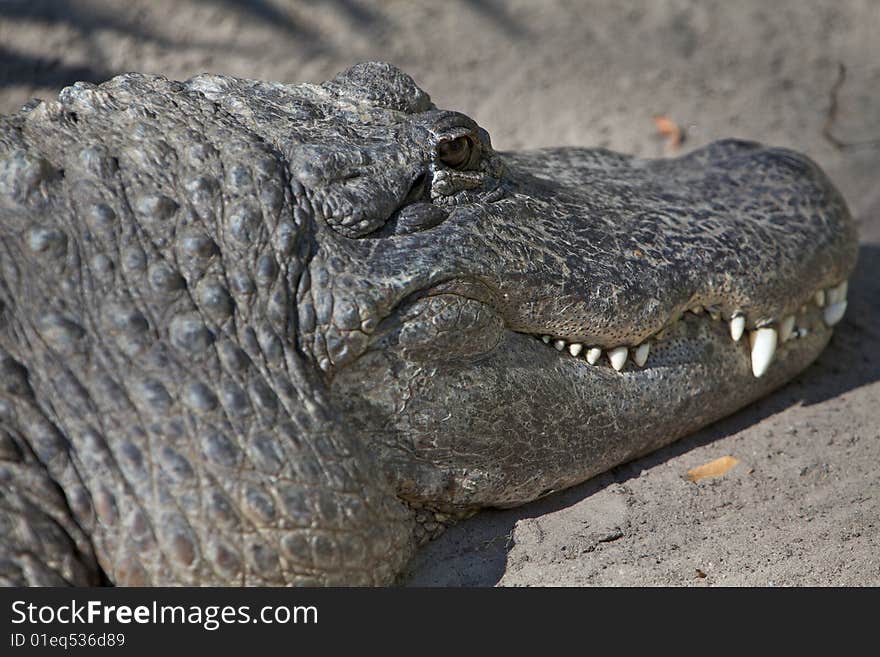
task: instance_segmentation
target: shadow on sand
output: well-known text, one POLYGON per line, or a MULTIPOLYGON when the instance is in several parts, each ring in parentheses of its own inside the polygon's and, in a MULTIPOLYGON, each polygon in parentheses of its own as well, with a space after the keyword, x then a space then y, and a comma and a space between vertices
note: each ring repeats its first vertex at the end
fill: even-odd
MULTIPOLYGON (((1 0, 0 5, 0 21, 41 23, 64 28, 78 34, 77 41, 85 45, 86 63, 79 65, 64 64, 56 58, 19 52, 0 45, 0 87, 23 84, 39 87, 62 87, 81 81, 98 83, 125 71, 109 69, 105 63, 109 59, 97 35, 101 32, 111 32, 172 51, 185 49, 226 50, 231 46, 223 40, 205 40, 201 38, 178 39, 169 37, 145 23, 139 14, 107 8, 78 0, 1 0)), ((328 51, 331 47, 314 27, 294 18, 292 12, 286 11, 266 0, 198 0, 204 4, 218 6, 225 12, 270 25, 276 29, 281 30, 305 52, 312 55, 328 51)), ((352 0, 334 0, 333 7, 356 25, 366 26, 377 20, 373 13, 352 0)))
MULTIPOLYGON (((185 39, 170 37, 144 19, 141 13, 112 8, 81 0, 0 0, 0 20, 12 23, 39 23, 61 27, 78 35, 76 41, 84 44, 86 62, 73 66, 59 61, 55 58, 20 52, 8 46, 0 46, 0 87, 23 84, 39 87, 62 87, 78 81, 99 82, 124 71, 112 70, 105 65, 109 59, 98 33, 107 32, 149 43, 168 51, 197 49, 209 52, 233 49, 247 55, 254 49, 250 46, 232 45, 225 40, 190 36, 185 39)), ((320 5, 307 0, 287 0, 283 2, 268 0, 193 0, 206 7, 214 7, 222 15, 236 15, 243 20, 262 24, 284 33, 284 40, 295 45, 304 59, 333 52, 337 49, 322 33, 321 25, 327 21, 318 18, 317 12, 332 12, 354 32, 369 33, 374 27, 394 21, 393 9, 360 0, 327 0, 320 5)), ((527 35, 527 27, 513 18, 504 4, 494 0, 463 0, 465 10, 490 22, 498 30, 512 37, 527 35)))

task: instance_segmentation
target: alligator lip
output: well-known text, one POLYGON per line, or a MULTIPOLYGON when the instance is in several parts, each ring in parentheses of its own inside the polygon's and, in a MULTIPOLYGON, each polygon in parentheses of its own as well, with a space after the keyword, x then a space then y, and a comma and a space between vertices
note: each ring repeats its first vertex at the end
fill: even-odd
MULTIPOLYGON (((604 366, 616 372, 635 372, 652 366, 652 356, 668 347, 670 341, 680 339, 680 324, 686 322, 707 324, 709 333, 721 340, 738 344, 744 356, 748 358, 753 376, 757 378, 763 377, 772 365, 777 353, 783 350, 797 350, 799 342, 812 335, 826 335, 844 316, 847 306, 848 283, 844 281, 837 285, 818 290, 805 299, 792 314, 772 318, 752 317, 738 309, 730 310, 722 303, 705 306, 695 305, 669 319, 663 328, 637 343, 612 346, 584 343, 564 336, 517 330, 507 325, 508 330, 534 338, 551 350, 559 351, 559 357, 586 366, 604 366)), ((504 302, 499 292, 477 280, 455 279, 433 285, 407 298, 383 324, 373 337, 373 343, 379 340, 402 321, 408 307, 429 296, 450 295, 481 302, 503 317, 504 302)))
POLYGON ((589 365, 607 365, 617 371, 640 369, 650 366, 650 355, 676 331, 677 324, 683 321, 700 321, 726 325, 723 330, 727 339, 747 345, 753 376, 762 377, 771 365, 777 351, 788 347, 796 349, 797 341, 805 338, 812 333, 827 332, 842 319, 847 307, 847 281, 835 286, 817 291, 801 304, 797 312, 774 320, 749 318, 740 310, 724 311, 720 305, 694 306, 678 317, 672 318, 665 327, 638 344, 605 348, 547 334, 533 336, 565 357, 569 357, 589 365))

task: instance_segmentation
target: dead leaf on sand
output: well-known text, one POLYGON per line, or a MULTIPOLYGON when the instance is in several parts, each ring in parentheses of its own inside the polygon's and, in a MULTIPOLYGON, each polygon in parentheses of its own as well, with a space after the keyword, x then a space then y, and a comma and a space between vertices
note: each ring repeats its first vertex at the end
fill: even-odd
POLYGON ((679 125, 667 117, 662 115, 655 115, 653 118, 657 130, 660 135, 666 138, 668 148, 675 150, 679 148, 683 142, 685 137, 684 132, 679 125))
POLYGON ((739 461, 735 457, 729 456, 724 456, 700 466, 690 469, 687 474, 688 479, 692 482, 696 482, 702 479, 707 478, 719 477, 723 475, 736 465, 739 461))

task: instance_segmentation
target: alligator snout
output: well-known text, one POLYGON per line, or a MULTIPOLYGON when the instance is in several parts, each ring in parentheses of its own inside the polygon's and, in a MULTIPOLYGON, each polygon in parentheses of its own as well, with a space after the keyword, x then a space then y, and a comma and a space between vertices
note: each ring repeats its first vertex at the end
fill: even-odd
POLYGON ((482 289, 480 299, 492 306, 510 330, 530 335, 593 364, 607 357, 611 367, 620 371, 627 361, 642 366, 656 342, 688 312, 725 321, 734 342, 747 334, 755 376, 761 376, 772 361, 776 346, 814 327, 807 311, 814 306, 827 326, 838 322, 845 307, 845 282, 855 262, 855 231, 846 205, 822 172, 806 156, 753 143, 727 139, 673 160, 641 160, 601 150, 551 149, 526 153, 487 153, 493 171, 504 171, 495 182, 495 196, 465 197, 444 205, 420 202, 398 209, 395 225, 419 224, 423 231, 402 231, 392 240, 362 249, 364 272, 381 270, 388 287, 353 297, 360 308, 370 307, 378 324, 409 296, 456 279, 469 290, 482 289))
POLYGON ((543 195, 535 198, 544 207, 535 214, 555 259, 551 267, 540 268, 532 277, 546 293, 546 305, 534 304, 534 293, 517 292, 528 299, 523 313, 516 309, 507 316, 515 329, 538 336, 548 344, 595 362, 606 352, 613 367, 619 371, 629 358, 643 366, 652 345, 687 312, 727 322, 734 342, 748 331, 754 375, 762 376, 772 360, 775 346, 814 327, 808 310, 816 308, 824 325, 833 327, 845 311, 846 281, 857 257, 855 231, 847 207, 827 177, 807 157, 785 149, 766 148, 753 142, 720 141, 679 159, 646 161, 568 149, 515 157, 525 175, 542 180, 543 195), (547 180, 567 162, 569 172, 552 183, 547 180))

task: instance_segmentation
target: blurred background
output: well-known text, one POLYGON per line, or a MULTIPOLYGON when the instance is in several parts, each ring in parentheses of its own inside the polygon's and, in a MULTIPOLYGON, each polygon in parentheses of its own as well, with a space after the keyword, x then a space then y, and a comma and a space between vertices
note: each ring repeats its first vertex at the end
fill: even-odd
POLYGON ((290 82, 321 81, 359 61, 382 58, 407 70, 438 104, 471 115, 490 131, 498 149, 558 145, 598 145, 642 155, 661 155, 677 149, 675 135, 658 131, 655 116, 671 122, 665 127, 684 132, 683 150, 721 136, 739 136, 796 147, 814 156, 839 181, 857 213, 880 205, 868 168, 877 169, 880 137, 880 2, 874 0, 641 1, 585 0, 0 0, 0 112, 11 112, 33 97, 49 97, 76 80, 100 81, 126 71, 157 73, 181 80, 204 71, 290 82), (831 94, 843 64, 846 80, 838 87, 835 116, 830 117, 831 94), (826 135, 830 122, 834 139, 849 145, 842 148, 826 135))
POLYGON ((863 247, 851 286, 849 311, 824 356, 795 383, 747 410, 669 448, 564 493, 515 510, 485 513, 456 527, 419 553, 411 582, 422 584, 675 584, 691 582, 741 584, 880 584, 880 537, 877 465, 880 460, 880 49, 880 0, 581 0, 0 0, 0 113, 12 112, 34 97, 49 98, 76 80, 98 82, 128 70, 182 79, 204 72, 288 82, 321 82, 360 60, 387 60, 406 70, 439 106, 463 111, 489 130, 497 150, 562 145, 602 146, 647 157, 682 153, 718 138, 733 136, 796 148, 817 160, 839 186, 860 225, 863 247), (737 454, 750 464, 721 488, 692 489, 681 477, 686 468, 725 453, 737 454))

